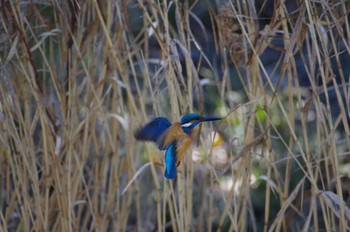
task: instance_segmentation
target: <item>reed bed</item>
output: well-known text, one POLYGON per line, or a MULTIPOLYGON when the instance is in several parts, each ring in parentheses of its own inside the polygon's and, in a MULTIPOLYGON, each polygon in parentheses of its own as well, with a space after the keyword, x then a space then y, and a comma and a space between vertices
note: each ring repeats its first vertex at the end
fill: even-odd
POLYGON ((56 1, 9 1, 1 0, 0 71, 0 231, 345 231, 350 230, 350 193, 349 73, 346 60, 350 55, 349 1, 305 1, 293 8, 290 1, 140 1, 56 1), (166 116, 172 121, 178 121, 181 116, 190 112, 223 117, 219 123, 207 123, 196 130, 196 138, 193 146, 178 169, 178 177, 174 182, 164 178, 163 152, 157 150, 156 145, 134 141, 134 132, 154 116, 166 116), (272 48, 281 53, 274 59, 273 53, 263 53, 272 48), (263 20, 270 22, 261 26, 263 20))

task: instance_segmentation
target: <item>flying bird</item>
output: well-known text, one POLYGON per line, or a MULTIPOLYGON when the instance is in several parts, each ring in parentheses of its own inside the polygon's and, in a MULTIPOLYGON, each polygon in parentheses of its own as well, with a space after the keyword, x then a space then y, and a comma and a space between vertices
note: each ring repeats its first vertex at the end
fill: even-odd
POLYGON ((155 142, 160 150, 166 150, 165 155, 165 169, 164 176, 169 179, 175 179, 177 174, 177 167, 183 159, 188 149, 191 145, 193 141, 194 137, 193 128, 202 122, 211 121, 222 120, 218 117, 205 116, 201 116, 194 113, 185 115, 181 118, 180 122, 176 122, 171 124, 167 118, 163 117, 157 117, 145 125, 141 128, 135 133, 135 137, 137 140, 150 141, 155 142))

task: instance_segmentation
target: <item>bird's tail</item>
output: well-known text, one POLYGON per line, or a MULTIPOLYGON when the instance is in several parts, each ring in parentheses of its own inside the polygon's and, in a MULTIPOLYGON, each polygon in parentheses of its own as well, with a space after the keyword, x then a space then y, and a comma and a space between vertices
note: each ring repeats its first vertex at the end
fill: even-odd
POLYGON ((176 157, 176 144, 174 143, 172 143, 168 148, 165 154, 165 169, 164 176, 169 179, 175 179, 176 177, 177 172, 176 168, 177 164, 176 157))

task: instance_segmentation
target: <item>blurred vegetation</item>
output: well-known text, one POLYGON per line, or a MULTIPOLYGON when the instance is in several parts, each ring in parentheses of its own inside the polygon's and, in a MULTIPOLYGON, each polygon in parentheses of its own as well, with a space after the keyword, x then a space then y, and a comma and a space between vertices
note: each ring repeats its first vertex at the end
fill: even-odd
POLYGON ((350 137, 349 124, 350 32, 349 19, 350 1, 280 1, 266 0, 244 1, 108 1, 55 1, 0 0, 0 49, 0 231, 301 231, 350 231, 350 137), (184 163, 179 166, 178 177, 174 182, 163 178, 163 153, 152 144, 135 142, 133 132, 151 118, 164 115, 174 122, 188 112, 224 117, 221 122, 202 125, 196 134, 196 140, 184 163))

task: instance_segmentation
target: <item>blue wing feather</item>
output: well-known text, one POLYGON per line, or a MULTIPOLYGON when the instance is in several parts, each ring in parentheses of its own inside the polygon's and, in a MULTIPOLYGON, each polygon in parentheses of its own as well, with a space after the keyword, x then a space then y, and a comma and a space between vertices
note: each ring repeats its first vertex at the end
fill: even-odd
POLYGON ((140 129, 135 133, 135 138, 139 140, 151 141, 155 142, 160 150, 164 150, 168 148, 161 142, 165 132, 171 125, 171 124, 167 118, 163 117, 157 117, 140 129))
POLYGON ((177 165, 176 156, 176 143, 173 143, 169 145, 167 150, 165 154, 165 169, 164 176, 169 179, 175 179, 177 174, 177 170, 176 169, 177 165))

